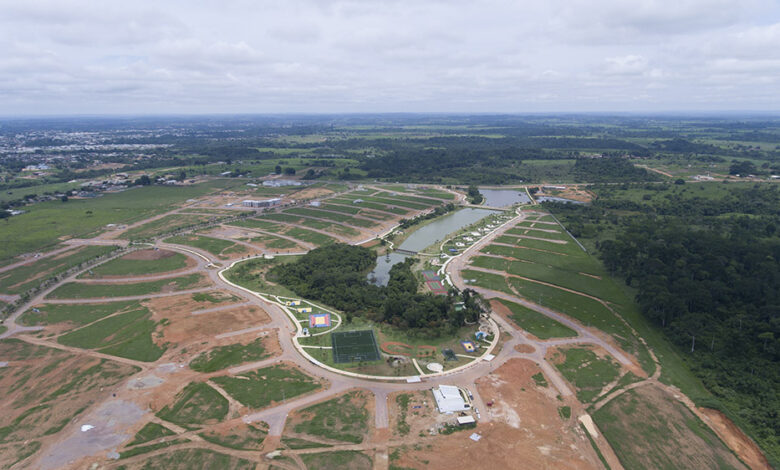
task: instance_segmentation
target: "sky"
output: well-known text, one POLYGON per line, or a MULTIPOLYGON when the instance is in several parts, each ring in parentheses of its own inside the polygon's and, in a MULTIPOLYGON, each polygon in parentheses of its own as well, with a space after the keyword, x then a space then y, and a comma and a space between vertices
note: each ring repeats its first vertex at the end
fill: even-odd
POLYGON ((343 0, 154 0, 0 0, 0 115, 282 113, 454 112, 460 113, 780 111, 780 0, 343 0))

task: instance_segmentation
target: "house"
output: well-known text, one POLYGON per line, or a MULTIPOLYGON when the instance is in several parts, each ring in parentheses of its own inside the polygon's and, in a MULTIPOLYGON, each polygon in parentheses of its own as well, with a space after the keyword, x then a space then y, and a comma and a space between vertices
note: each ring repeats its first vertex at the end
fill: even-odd
POLYGON ((470 409, 470 405, 465 398, 458 387, 447 385, 441 385, 437 388, 432 389, 437 408, 440 413, 452 413, 459 412, 470 409))

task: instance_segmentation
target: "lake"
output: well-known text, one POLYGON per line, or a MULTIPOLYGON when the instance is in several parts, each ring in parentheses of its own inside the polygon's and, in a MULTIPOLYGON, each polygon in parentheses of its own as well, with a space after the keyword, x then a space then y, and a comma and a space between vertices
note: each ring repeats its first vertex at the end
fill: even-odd
MULTIPOLYGON (((413 232, 398 248, 415 252, 420 251, 437 241, 443 241, 450 234, 464 227, 472 224, 487 216, 499 212, 493 210, 473 208, 466 208, 445 216, 413 232)), ((369 279, 374 279, 374 283, 378 285, 386 285, 389 279, 389 271, 393 265, 406 259, 409 256, 392 252, 389 256, 385 255, 378 256, 376 268, 369 275, 369 279)))
POLYGON ((530 200, 524 189, 503 189, 499 190, 493 189, 480 189, 480 193, 485 197, 485 205, 492 207, 507 207, 519 203, 530 204, 530 200))

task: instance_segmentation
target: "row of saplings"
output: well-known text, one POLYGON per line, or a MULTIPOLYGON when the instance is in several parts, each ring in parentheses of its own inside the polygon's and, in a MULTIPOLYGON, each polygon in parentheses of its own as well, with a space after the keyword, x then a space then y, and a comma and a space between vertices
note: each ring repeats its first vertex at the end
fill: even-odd
POLYGON ((411 269, 414 259, 410 258, 390 268, 388 286, 378 286, 369 282, 367 275, 375 267, 376 254, 368 248, 343 244, 333 244, 310 251, 294 263, 275 266, 267 275, 268 280, 284 285, 302 297, 322 302, 344 312, 346 321, 350 322, 355 315, 377 322, 385 323, 407 330, 410 335, 429 338, 455 334, 460 327, 477 322, 481 313, 487 311, 486 303, 480 295, 469 289, 459 292, 453 289, 445 296, 419 292, 419 281, 411 269))

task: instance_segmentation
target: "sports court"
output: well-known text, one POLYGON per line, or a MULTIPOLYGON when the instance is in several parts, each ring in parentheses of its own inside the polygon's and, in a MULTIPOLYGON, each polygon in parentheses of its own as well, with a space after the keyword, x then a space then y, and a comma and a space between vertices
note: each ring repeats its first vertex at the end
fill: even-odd
POLYGON ((318 313, 309 315, 309 328, 322 328, 331 326, 331 319, 329 313, 318 313))
POLYGON ((380 359, 380 355, 373 330, 356 330, 358 331, 334 332, 331 334, 333 357, 335 363, 343 363, 365 361, 374 361, 380 359))
POLYGON ((433 271, 423 271, 422 274, 425 280, 427 286, 434 294, 439 295, 445 295, 447 292, 447 290, 441 282, 440 277, 433 271))

